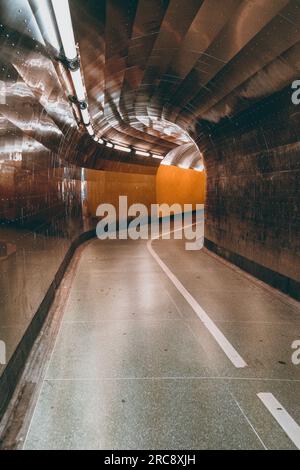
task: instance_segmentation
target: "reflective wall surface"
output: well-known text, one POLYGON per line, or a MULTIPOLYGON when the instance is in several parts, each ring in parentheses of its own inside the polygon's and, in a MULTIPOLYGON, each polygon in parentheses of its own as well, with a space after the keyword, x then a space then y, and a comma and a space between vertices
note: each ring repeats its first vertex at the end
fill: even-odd
MULTIPOLYGON (((6 344, 6 363, 11 356, 42 301, 72 242, 82 231, 88 229, 88 222, 84 216, 85 206, 85 187, 83 171, 58 163, 55 155, 33 139, 12 134, 15 141, 11 150, 7 145, 0 151, 0 191, 1 205, 0 228, 0 338, 6 344)), ((6 366, 1 364, 0 371, 6 366)))

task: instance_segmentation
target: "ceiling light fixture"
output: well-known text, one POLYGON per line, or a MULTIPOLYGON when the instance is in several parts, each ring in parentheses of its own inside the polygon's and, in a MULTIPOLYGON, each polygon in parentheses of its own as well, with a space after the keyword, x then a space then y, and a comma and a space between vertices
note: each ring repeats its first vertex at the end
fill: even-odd
POLYGON ((93 128, 92 128, 91 124, 88 124, 86 127, 86 129, 90 136, 93 136, 94 134, 93 128))
POLYGON ((90 117, 87 109, 82 110, 81 108, 80 112, 81 110, 81 116, 84 124, 87 125, 88 125, 90 121, 90 117))
POLYGON ((52 0, 52 4, 56 19, 57 24, 63 47, 65 56, 68 60, 75 61, 77 58, 77 53, 74 36, 69 4, 68 0, 52 0))
POLYGON ((78 101, 85 101, 86 98, 85 91, 82 78, 80 69, 78 67, 78 69, 74 71, 70 70, 74 87, 78 101))
POLYGON ((137 155, 144 156, 149 156, 152 155, 148 152, 139 150, 135 150, 135 152, 137 155))
POLYGON ((164 157, 160 155, 156 154, 152 154, 152 157, 157 159, 161 159, 161 161, 164 157))
POLYGON ((130 148, 118 145, 115 144, 114 147, 115 149, 125 152, 130 153, 131 151, 131 149, 130 148))
POLYGON ((82 121, 86 127, 87 131, 90 135, 94 135, 94 132, 90 123, 90 117, 89 115, 85 89, 80 67, 80 62, 75 40, 68 0, 51 0, 54 13, 62 45, 63 52, 63 56, 60 57, 61 62, 68 68, 71 78, 75 93, 75 97, 71 96, 70 100, 79 107, 81 115, 82 121))

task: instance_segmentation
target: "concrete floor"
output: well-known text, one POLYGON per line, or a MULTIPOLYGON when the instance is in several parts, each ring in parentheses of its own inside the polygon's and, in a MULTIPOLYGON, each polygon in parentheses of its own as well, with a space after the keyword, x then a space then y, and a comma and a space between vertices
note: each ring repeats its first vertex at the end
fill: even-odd
POLYGON ((28 449, 297 449, 300 430, 300 383, 300 366, 292 363, 292 342, 300 337, 300 311, 297 303, 256 282, 205 251, 186 251, 181 240, 158 240, 151 242, 156 254, 213 322, 204 324, 176 286, 161 268, 148 250, 146 241, 105 241, 93 240, 84 249, 71 289, 62 322, 24 445, 28 449), (247 365, 243 368, 235 366, 209 330, 216 327, 247 365), (280 404, 276 411, 288 413, 287 419, 278 422, 257 394, 272 393, 280 404))

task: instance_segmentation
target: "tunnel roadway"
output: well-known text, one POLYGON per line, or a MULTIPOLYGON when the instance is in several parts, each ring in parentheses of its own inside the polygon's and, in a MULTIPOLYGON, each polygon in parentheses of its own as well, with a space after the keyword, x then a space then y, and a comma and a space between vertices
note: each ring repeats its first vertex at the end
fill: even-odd
POLYGON ((95 239, 84 246, 69 293, 60 327, 32 416, 24 445, 25 449, 293 449, 300 448, 300 366, 292 363, 292 343, 300 336, 300 314, 298 303, 249 276, 206 250, 186 251, 183 240, 155 240, 151 241, 115 240, 102 241, 95 239), (237 356, 226 354, 225 342, 237 356), (206 317, 197 315, 197 304, 206 317))

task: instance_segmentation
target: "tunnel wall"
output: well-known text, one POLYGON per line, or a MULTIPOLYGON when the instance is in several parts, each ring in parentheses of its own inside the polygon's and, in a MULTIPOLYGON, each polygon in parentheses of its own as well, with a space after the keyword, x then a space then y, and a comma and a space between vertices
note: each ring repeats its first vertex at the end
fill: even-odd
POLYGON ((299 142, 300 115, 296 106, 291 103, 291 92, 289 88, 268 98, 232 119, 223 119, 217 124, 206 124, 205 132, 207 140, 203 148, 207 172, 207 193, 205 234, 207 247, 273 286, 295 297, 300 300, 300 182, 299 178, 300 164, 300 146, 299 142))
POLYGON ((188 204, 192 204, 194 210, 196 205, 197 204, 203 204, 205 197, 205 172, 200 172, 189 169, 184 169, 173 166, 169 166, 161 165, 157 171, 156 180, 156 200, 158 204, 166 203, 170 205, 177 203, 181 205, 188 204))
POLYGON ((124 195, 128 197, 128 205, 136 203, 143 203, 150 211, 150 205, 156 203, 161 204, 165 203, 169 205, 177 203, 183 207, 184 204, 192 204, 194 210, 197 204, 203 204, 205 197, 205 173, 188 169, 184 169, 173 166, 169 166, 161 165, 158 169, 156 175, 133 173, 125 173, 109 171, 86 170, 85 174, 87 185, 86 196, 88 213, 94 218, 97 208, 100 203, 111 203, 118 209, 118 199, 120 195, 124 195))
POLYGON ((86 182, 81 169, 59 161, 57 155, 19 131, 14 130, 7 133, 5 143, 0 150, 0 198, 1 202, 0 221, 0 340, 5 346, 5 357, 0 360, 0 418, 14 389, 27 356, 48 312, 49 307, 54 297, 55 289, 59 283, 70 258, 82 233, 89 231, 91 227, 85 213, 84 204, 86 182))
MULTIPOLYGON (((59 164, 54 154, 41 146, 38 151, 18 152, 19 145, 16 140, 14 151, 0 153, 0 194, 1 202, 0 225, 0 340, 5 341, 7 363, 15 350, 26 329, 30 324, 73 241, 83 232, 91 228, 83 207, 85 185, 80 168, 59 164)), ((0 375, 6 365, 0 364, 0 375)))
POLYGON ((86 170, 87 186, 87 198, 88 210, 92 217, 96 216, 96 211, 99 204, 104 203, 111 203, 118 211, 119 201, 119 196, 128 196, 128 206, 135 203, 140 203, 145 204, 149 209, 151 204, 155 203, 156 196, 155 185, 155 175, 132 173, 125 173, 108 171, 86 170))

